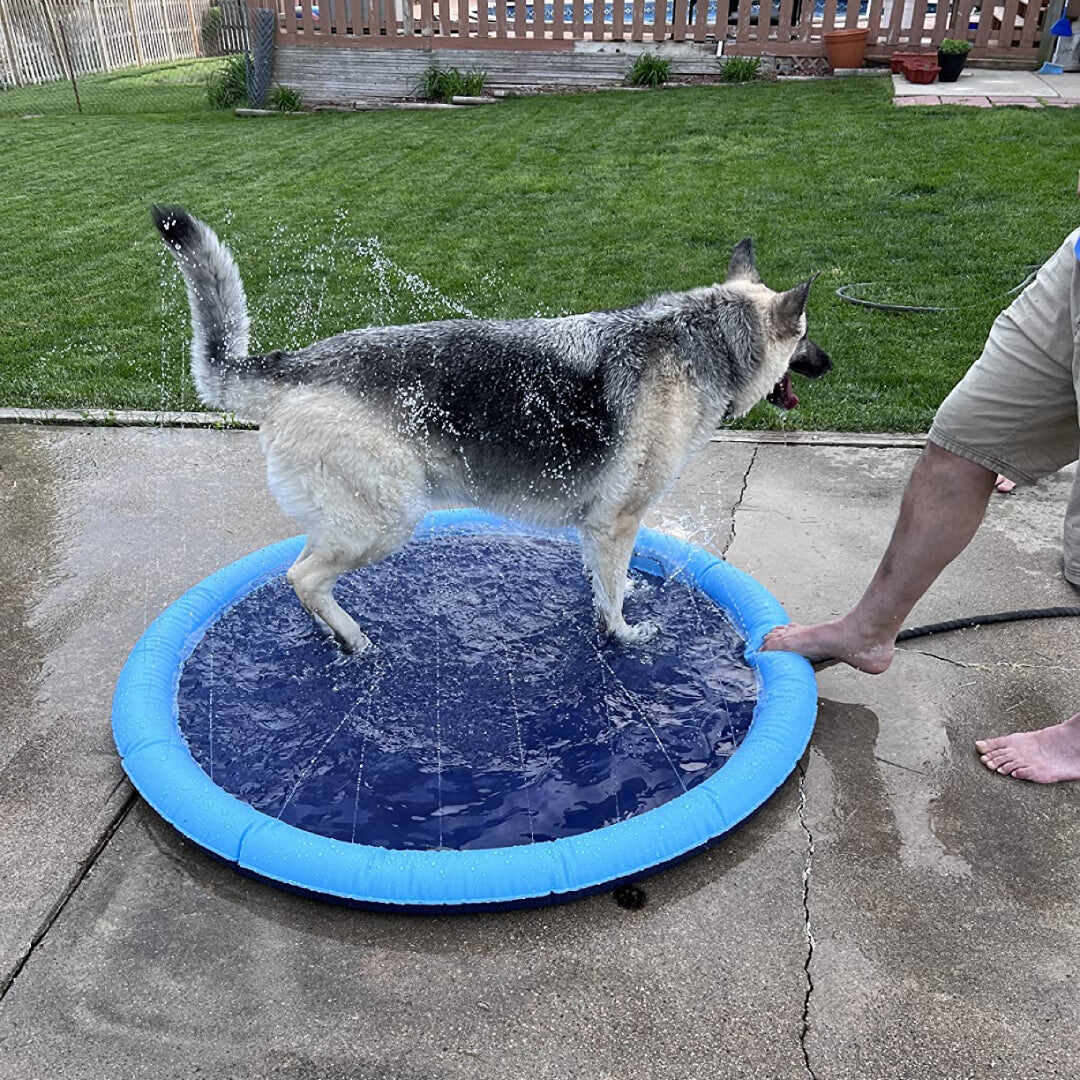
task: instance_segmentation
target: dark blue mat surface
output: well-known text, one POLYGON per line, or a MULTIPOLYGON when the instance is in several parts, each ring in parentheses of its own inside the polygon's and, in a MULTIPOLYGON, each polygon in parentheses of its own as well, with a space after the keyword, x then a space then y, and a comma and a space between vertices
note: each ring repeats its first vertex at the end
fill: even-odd
POLYGON ((576 835, 640 814, 688 791, 719 770, 749 729, 757 694, 755 674, 743 661, 744 644, 715 602, 677 578, 667 581, 633 571, 637 586, 626 601, 627 621, 651 620, 662 628, 652 643, 623 647, 599 634, 578 546, 564 540, 515 535, 458 533, 415 541, 388 561, 342 578, 335 595, 377 644, 373 653, 343 658, 332 640, 316 627, 281 576, 242 598, 208 629, 183 667, 179 688, 179 725, 193 758, 216 785, 272 818, 334 839, 392 849, 462 849, 504 847, 576 835))

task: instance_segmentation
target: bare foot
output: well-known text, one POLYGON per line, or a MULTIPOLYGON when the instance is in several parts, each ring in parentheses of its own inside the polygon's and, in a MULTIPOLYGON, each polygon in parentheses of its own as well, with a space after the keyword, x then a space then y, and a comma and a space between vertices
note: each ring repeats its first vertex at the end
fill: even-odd
POLYGON ((846 618, 839 620, 807 627, 793 624, 776 628, 767 635, 762 646, 763 651, 793 651, 818 664, 826 661, 843 662, 862 671, 873 674, 884 672, 890 665, 894 651, 893 639, 875 640, 855 630, 846 618))
POLYGON ((995 488, 997 492, 1004 494, 1010 493, 1016 488, 1016 483, 1001 474, 998 474, 995 481, 995 488))
POLYGON ((1050 783, 1080 779, 1080 714, 1076 714, 1063 723, 1031 732, 1024 732, 975 742, 981 761, 991 771, 1038 783, 1050 783))

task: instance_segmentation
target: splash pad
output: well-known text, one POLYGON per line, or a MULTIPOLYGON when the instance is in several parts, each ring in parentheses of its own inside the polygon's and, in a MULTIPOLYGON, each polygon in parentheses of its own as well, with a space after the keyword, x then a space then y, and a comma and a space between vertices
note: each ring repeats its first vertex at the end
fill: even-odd
POLYGON ((787 778, 808 742, 816 712, 816 688, 810 664, 793 654, 756 652, 762 636, 787 617, 762 585, 707 552, 660 533, 642 529, 631 565, 635 586, 625 605, 629 622, 647 618, 662 627, 654 641, 627 648, 598 633, 578 549, 571 533, 538 533, 475 510, 431 513, 402 553, 340 580, 338 598, 361 622, 377 647, 360 657, 344 657, 298 605, 282 576, 303 545, 300 537, 265 548, 221 570, 176 601, 146 630, 121 673, 114 700, 112 728, 125 770, 147 802, 184 835, 241 871, 292 889, 365 906, 431 910, 525 906, 559 901, 637 879, 706 846, 745 819, 787 778))

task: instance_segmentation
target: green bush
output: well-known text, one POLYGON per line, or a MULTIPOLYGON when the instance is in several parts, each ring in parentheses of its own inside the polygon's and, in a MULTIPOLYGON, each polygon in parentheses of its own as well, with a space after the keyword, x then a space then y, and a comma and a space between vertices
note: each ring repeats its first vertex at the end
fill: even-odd
POLYGON ((720 73, 722 80, 728 82, 748 82, 757 80, 761 74, 761 57, 731 57, 724 64, 720 73))
POLYGON ((627 80, 630 85, 654 87, 661 85, 668 80, 670 73, 670 62, 653 53, 643 52, 637 56, 627 75, 627 80))
POLYGON ((417 88, 420 96, 428 100, 448 102, 455 96, 479 96, 483 94, 486 82, 486 72, 474 69, 463 73, 456 68, 445 70, 441 69, 436 65, 432 65, 422 75, 417 88))
POLYGON ((475 69, 460 74, 456 69, 452 69, 453 78, 459 80, 460 88, 454 90, 454 94, 464 96, 480 96, 484 93, 486 82, 486 72, 475 69))
POLYGON ((245 104, 247 99, 246 72, 246 58, 244 54, 228 56, 220 68, 210 74, 207 80, 208 101, 213 109, 229 109, 245 104))
POLYGON ((267 105, 271 109, 283 112, 296 112, 302 109, 302 98, 300 92, 294 89, 276 84, 270 91, 267 97, 267 105))
POLYGON ((938 44, 938 51, 944 54, 956 54, 965 55, 972 49, 972 45, 969 41, 958 39, 945 38, 938 44))

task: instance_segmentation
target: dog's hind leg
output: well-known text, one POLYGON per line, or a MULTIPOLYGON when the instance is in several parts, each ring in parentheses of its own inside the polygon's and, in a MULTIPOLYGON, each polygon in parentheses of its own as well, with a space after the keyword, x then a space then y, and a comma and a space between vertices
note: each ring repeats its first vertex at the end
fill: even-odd
POLYGON ((640 522, 640 515, 625 512, 617 515, 613 522, 603 524, 593 523, 584 524, 580 528, 585 559, 591 575, 595 605, 607 631, 618 640, 629 643, 644 642, 653 637, 657 631, 655 624, 644 622, 631 626, 625 620, 622 608, 626 590, 629 563, 640 522))
POLYGON ((361 653, 371 645, 371 641, 349 614, 342 609, 333 596, 332 589, 341 574, 357 567, 357 558, 331 549, 314 549, 293 564, 286 575, 301 603, 312 616, 320 618, 331 630, 345 652, 361 653))
POLYGON ((286 575, 303 607, 329 627, 345 651, 362 652, 372 643, 352 617, 334 600, 333 586, 341 574, 379 561, 405 544, 424 511, 424 468, 419 456, 377 417, 361 411, 339 396, 317 391, 295 392, 281 402, 262 424, 262 439, 267 458, 267 484, 282 510, 298 520, 308 534, 308 543, 286 575))
POLYGON ((287 577, 301 603, 313 617, 317 616, 327 625, 346 652, 361 653, 371 646, 371 641, 356 622, 336 601, 331 590, 341 574, 376 563, 400 548, 409 540, 418 519, 416 515, 399 512, 392 522, 387 511, 377 523, 366 519, 354 510, 349 523, 352 527, 348 532, 339 531, 330 536, 310 539, 304 551, 288 570, 287 577))
POLYGON ((287 577, 301 603, 312 616, 316 616, 326 624, 346 652, 361 653, 371 645, 371 641, 356 622, 335 600, 332 590, 338 578, 344 573, 374 564, 401 548, 410 538, 418 519, 416 514, 398 513, 392 523, 385 511, 379 523, 363 519, 354 511, 349 532, 339 531, 330 536, 310 540, 304 552, 289 569, 287 577))

